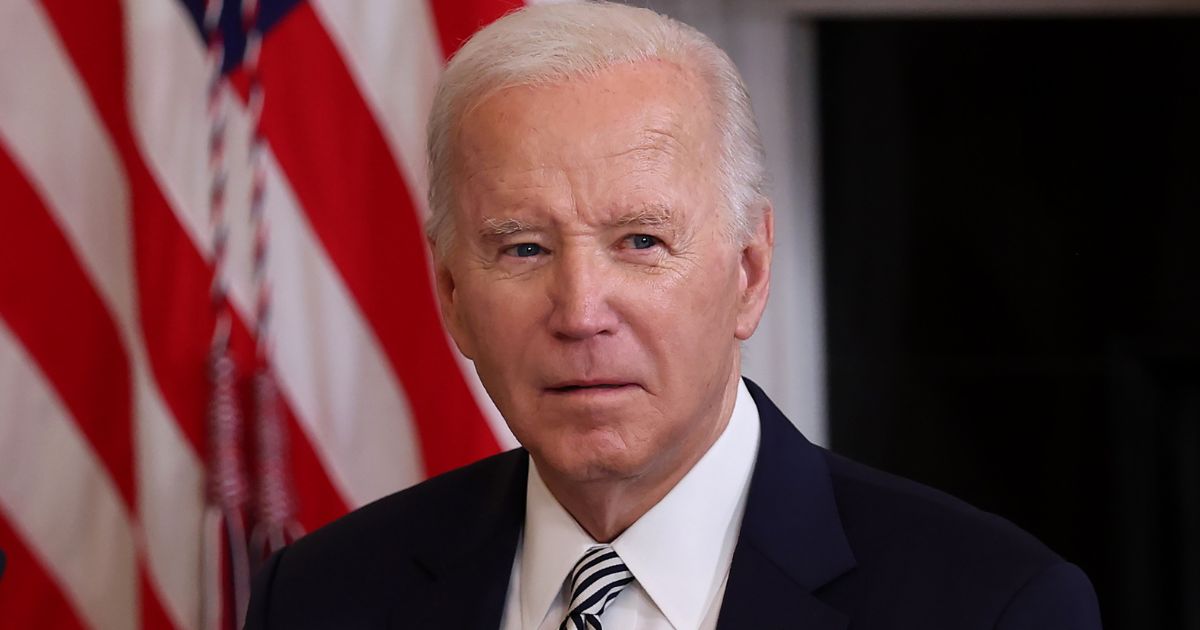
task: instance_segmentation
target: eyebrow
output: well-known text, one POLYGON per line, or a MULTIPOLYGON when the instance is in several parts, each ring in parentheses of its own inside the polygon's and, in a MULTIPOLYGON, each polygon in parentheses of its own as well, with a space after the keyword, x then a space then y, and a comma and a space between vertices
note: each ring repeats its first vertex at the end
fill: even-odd
MULTIPOLYGON (((648 204, 620 216, 607 224, 617 227, 626 227, 632 225, 654 227, 669 227, 674 225, 674 214, 668 206, 661 204, 648 204)), ((483 225, 478 231, 479 237, 485 241, 495 241, 502 240, 515 234, 538 231, 542 228, 538 225, 514 218, 503 218, 487 217, 482 220, 483 225)))
POLYGON ((500 219, 488 217, 483 220, 483 225, 479 230, 480 237, 484 240, 497 240, 510 235, 535 230, 536 226, 526 222, 513 218, 508 218, 500 219))
POLYGON ((674 225, 674 214, 668 206, 661 204, 649 204, 621 216, 613 224, 620 227, 635 225, 658 227, 674 225))

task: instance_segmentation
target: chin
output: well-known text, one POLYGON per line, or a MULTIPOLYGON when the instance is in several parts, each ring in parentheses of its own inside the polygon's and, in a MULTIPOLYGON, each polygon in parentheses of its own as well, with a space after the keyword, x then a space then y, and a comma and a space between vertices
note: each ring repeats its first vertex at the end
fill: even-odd
POLYGON ((535 455, 540 469, 548 466, 551 470, 545 471, 567 480, 581 482, 628 479, 638 476, 644 468, 645 459, 616 434, 610 431, 594 430, 582 435, 575 435, 559 443, 556 448, 548 448, 535 455))

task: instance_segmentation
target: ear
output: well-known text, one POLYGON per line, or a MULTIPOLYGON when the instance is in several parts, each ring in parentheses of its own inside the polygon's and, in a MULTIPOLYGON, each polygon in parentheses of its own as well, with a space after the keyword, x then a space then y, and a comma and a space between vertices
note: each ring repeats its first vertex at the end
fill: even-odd
POLYGON ((740 298, 735 335, 741 341, 749 339, 756 329, 764 312, 769 292, 772 255, 774 240, 773 207, 769 200, 764 199, 759 209, 751 238, 744 244, 740 254, 740 298))
POLYGON ((439 256, 436 250, 431 243, 431 249, 434 253, 434 259, 435 287, 443 324, 461 353, 469 359, 474 359, 474 350, 468 342, 470 337, 466 334, 466 328, 463 324, 463 314, 461 305, 458 299, 457 286, 452 270, 448 263, 450 257, 448 253, 439 256))

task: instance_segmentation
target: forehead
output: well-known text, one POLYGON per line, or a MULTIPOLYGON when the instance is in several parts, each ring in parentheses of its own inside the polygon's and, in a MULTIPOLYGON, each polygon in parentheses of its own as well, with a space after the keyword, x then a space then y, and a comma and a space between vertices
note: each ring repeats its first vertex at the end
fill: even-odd
POLYGON ((640 205, 671 202, 663 196, 691 187, 693 194, 709 180, 715 156, 716 135, 700 81, 676 65, 658 60, 614 66, 595 75, 546 85, 511 87, 488 96, 463 117, 458 142, 460 192, 467 195, 460 208, 488 204, 513 205, 539 190, 548 194, 547 187, 570 192, 573 202, 592 201, 618 205, 640 205))

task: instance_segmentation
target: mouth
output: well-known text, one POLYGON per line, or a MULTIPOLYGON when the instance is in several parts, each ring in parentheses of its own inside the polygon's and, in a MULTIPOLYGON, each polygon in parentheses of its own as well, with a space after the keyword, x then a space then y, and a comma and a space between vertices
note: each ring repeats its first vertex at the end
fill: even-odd
POLYGON ((549 393, 562 395, 617 392, 634 389, 639 386, 635 383, 629 382, 609 381, 571 381, 558 383, 546 388, 549 393))

